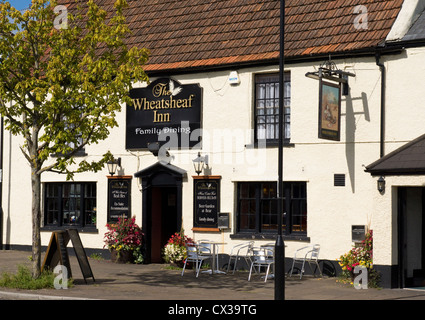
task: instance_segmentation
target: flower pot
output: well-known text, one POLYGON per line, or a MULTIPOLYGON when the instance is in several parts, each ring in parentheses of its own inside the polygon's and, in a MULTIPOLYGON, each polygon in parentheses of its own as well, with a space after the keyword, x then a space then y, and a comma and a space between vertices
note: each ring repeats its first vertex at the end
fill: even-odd
POLYGON ((134 261, 133 251, 122 250, 118 251, 114 249, 112 249, 111 252, 111 261, 117 263, 133 263, 134 261))

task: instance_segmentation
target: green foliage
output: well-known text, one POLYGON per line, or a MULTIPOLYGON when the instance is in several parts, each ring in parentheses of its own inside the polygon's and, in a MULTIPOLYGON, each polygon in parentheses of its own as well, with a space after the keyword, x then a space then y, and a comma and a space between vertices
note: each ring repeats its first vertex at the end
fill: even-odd
POLYGON ((54 289, 54 280, 55 276, 51 271, 46 271, 42 272, 38 278, 34 279, 31 272, 27 267, 23 265, 19 265, 18 270, 16 274, 12 274, 5 272, 1 275, 0 280, 0 287, 5 287, 18 289, 33 290, 41 289, 46 288, 54 289))
POLYGON ((364 267, 367 269, 368 277, 368 286, 372 288, 378 288, 380 280, 380 275, 378 271, 373 268, 373 231, 369 230, 365 235, 365 239, 359 245, 354 247, 348 252, 340 256, 339 265, 341 266, 342 270, 339 281, 345 283, 349 282, 352 283, 354 276, 354 270, 356 266, 364 267))
POLYGON ((187 257, 187 252, 186 245, 189 243, 194 243, 193 239, 192 239, 184 234, 183 228, 179 233, 176 233, 172 235, 163 249, 163 258, 165 262, 170 263, 183 262, 187 257))
POLYGON ((113 12, 106 12, 93 1, 70 0, 67 6, 66 23, 58 24, 58 15, 55 11, 59 2, 55 0, 33 0, 30 9, 21 12, 12 7, 8 1, 0 0, 0 114, 4 117, 5 128, 13 134, 23 136, 23 143, 20 148, 31 168, 33 232, 33 277, 40 275, 40 223, 41 219, 40 206, 40 179, 43 172, 48 171, 66 174, 70 180, 76 172, 101 170, 112 157, 110 151, 92 158, 90 162, 85 160, 77 164, 74 156, 86 146, 106 139, 112 129, 118 125, 115 119, 116 113, 120 112, 122 103, 131 102, 128 95, 133 82, 149 80, 142 67, 148 59, 148 49, 127 46, 125 40, 130 33, 124 13, 127 2, 123 0, 116 0, 113 12))
POLYGON ((130 218, 132 219, 118 218, 117 224, 107 224, 108 231, 105 233, 104 238, 105 246, 107 246, 110 251, 115 250, 120 254, 121 251, 131 251, 134 258, 134 262, 138 264, 143 263, 144 259, 142 251, 143 234, 141 229, 135 222, 135 217, 130 218))
POLYGON ((92 0, 71 2, 68 8, 66 25, 59 29, 55 23, 57 15, 54 11, 58 1, 52 0, 33 0, 31 8, 27 11, 21 13, 4 0, 0 0, 0 112, 5 118, 6 128, 14 135, 23 135, 25 142, 21 149, 31 166, 37 174, 47 171, 66 173, 70 179, 75 172, 100 170, 111 157, 109 153, 105 153, 101 159, 91 162, 83 161, 77 167, 73 155, 87 145, 106 139, 111 128, 118 126, 114 116, 121 110, 121 105, 129 101, 128 93, 133 81, 149 81, 142 67, 148 59, 148 50, 135 47, 129 48, 124 41, 131 32, 125 22, 124 10, 127 5, 125 0, 116 0, 114 15, 109 15, 92 0), (49 157, 55 153, 54 161, 49 157), (43 167, 45 160, 49 160, 47 165, 43 167))
POLYGON ((365 236, 365 238, 360 245, 353 248, 347 253, 340 256, 340 260, 339 264, 343 270, 353 271, 356 266, 363 266, 369 269, 373 269, 373 232, 371 229, 365 236))

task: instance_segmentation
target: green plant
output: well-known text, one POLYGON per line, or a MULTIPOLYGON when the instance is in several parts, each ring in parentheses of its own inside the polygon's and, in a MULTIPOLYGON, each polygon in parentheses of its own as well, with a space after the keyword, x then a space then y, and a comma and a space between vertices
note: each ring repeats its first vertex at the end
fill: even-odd
POLYGON ((379 274, 373 267, 373 231, 371 230, 365 234, 365 240, 362 241, 360 245, 354 247, 348 252, 340 256, 339 264, 342 268, 342 272, 340 276, 340 282, 351 282, 354 278, 354 270, 356 266, 366 267, 368 274, 368 283, 369 287, 379 287, 379 274))
POLYGON ((187 257, 187 253, 186 246, 187 243, 193 243, 193 239, 190 238, 185 235, 182 229, 178 234, 177 232, 171 236, 163 250, 163 258, 165 262, 170 263, 184 262, 187 257))
POLYGON ((101 261, 99 260, 103 260, 102 254, 100 253, 92 253, 90 256, 91 259, 101 261))
MULTIPOLYGON (((29 268, 23 265, 19 265, 17 273, 13 274, 6 272, 3 273, 0 278, 0 287, 4 287, 18 289, 30 290, 34 290, 47 288, 54 289, 54 284, 55 275, 53 272, 44 270, 39 277, 35 278, 32 277, 32 273, 29 268)), ((68 287, 73 281, 68 280, 68 287)))
POLYGON ((134 258, 134 263, 142 263, 143 259, 142 248, 143 234, 140 227, 135 223, 135 216, 130 219, 123 219, 119 218, 117 224, 107 224, 108 231, 105 234, 104 238, 105 246, 107 246, 110 251, 115 250, 120 254, 121 251, 132 251, 134 258))
POLYGON ((4 123, 4 128, 21 140, 20 148, 31 171, 29 182, 32 189, 32 232, 33 276, 37 278, 41 270, 41 226, 42 216, 41 205, 41 178, 43 173, 47 171, 66 174, 67 180, 71 180, 74 174, 88 171, 97 172, 103 169, 107 161, 111 160, 112 154, 106 150, 104 154, 87 159, 75 157, 76 153, 88 146, 103 141, 109 136, 111 129, 119 126, 116 118, 125 103, 132 103, 128 93, 135 82, 149 80, 143 69, 150 52, 137 46, 129 46, 126 40, 131 32, 125 15, 128 4, 125 0, 114 1, 114 6, 106 11, 105 1, 66 1, 70 4, 65 18, 60 22, 56 11, 58 0, 33 0, 27 10, 16 10, 7 0, 0 3, 0 58, 0 113, 4 123))

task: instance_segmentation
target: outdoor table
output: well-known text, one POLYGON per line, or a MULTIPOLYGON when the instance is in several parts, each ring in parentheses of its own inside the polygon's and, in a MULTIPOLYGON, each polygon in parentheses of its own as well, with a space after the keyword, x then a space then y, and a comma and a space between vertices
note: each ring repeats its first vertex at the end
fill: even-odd
POLYGON ((217 252, 216 247, 219 245, 225 245, 226 243, 221 242, 207 241, 203 241, 199 244, 210 244, 212 247, 212 266, 211 270, 202 271, 204 272, 212 274, 217 273, 222 274, 226 274, 226 272, 224 272, 218 269, 218 267, 216 264, 216 260, 217 252))

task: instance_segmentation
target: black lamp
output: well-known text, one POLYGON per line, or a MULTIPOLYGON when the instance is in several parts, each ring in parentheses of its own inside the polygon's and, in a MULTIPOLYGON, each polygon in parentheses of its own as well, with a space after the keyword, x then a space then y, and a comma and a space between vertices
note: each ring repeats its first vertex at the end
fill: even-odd
POLYGON ((118 166, 121 167, 121 158, 116 159, 118 160, 113 159, 113 160, 107 162, 108 170, 111 176, 113 176, 116 172, 118 166))
POLYGON ((377 181, 377 188, 378 190, 382 195, 385 191, 385 184, 386 184, 385 180, 383 176, 381 176, 377 181))
POLYGON ((206 156, 202 157, 200 153, 201 152, 198 152, 198 156, 197 158, 193 160, 193 163, 195 171, 198 175, 202 172, 205 164, 209 165, 208 164, 208 156, 206 156))

